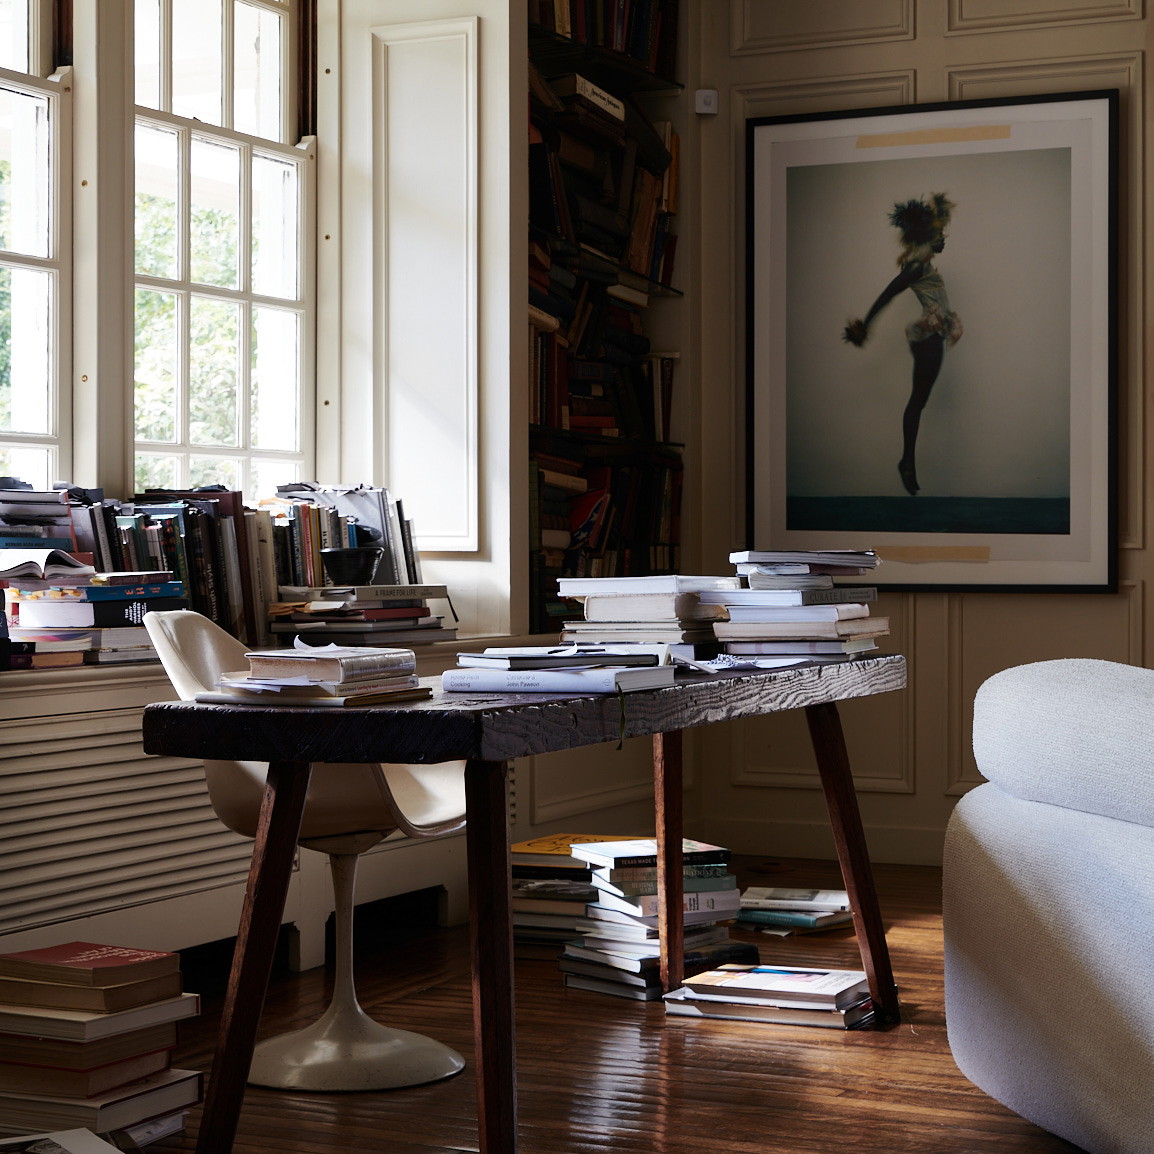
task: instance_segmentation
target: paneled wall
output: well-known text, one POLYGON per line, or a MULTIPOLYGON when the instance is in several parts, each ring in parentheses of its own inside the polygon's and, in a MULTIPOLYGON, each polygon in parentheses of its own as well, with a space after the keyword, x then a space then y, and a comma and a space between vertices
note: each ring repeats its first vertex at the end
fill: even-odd
MULTIPOLYGON (((903 694, 848 704, 843 712, 873 855, 878 861, 937 862, 945 823, 956 798, 980 780, 969 752, 971 700, 983 679, 1003 667, 1046 658, 1082 656, 1148 665, 1145 591, 1154 563, 1147 546, 1145 338, 1148 316, 1149 25, 1143 0, 860 0, 848 4, 803 0, 687 0, 688 88, 719 91, 718 115, 688 115, 686 153, 697 160, 685 172, 681 242, 697 336, 688 361, 696 387, 686 428, 692 431, 686 523, 690 540, 699 543, 698 572, 726 572, 728 550, 743 542, 744 125, 747 118, 881 107, 902 104, 1116 88, 1121 92, 1119 262, 1119 592, 1115 595, 957 593, 884 594, 875 612, 892 617, 887 649, 908 655, 911 685, 903 694)), ((823 803, 800 719, 768 719, 701 736, 697 807, 704 835, 747 852, 831 855, 823 803)))

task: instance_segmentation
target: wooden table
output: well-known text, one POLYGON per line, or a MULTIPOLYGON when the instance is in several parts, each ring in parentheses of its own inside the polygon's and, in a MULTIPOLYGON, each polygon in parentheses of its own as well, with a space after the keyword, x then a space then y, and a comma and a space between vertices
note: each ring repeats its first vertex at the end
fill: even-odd
POLYGON ((682 729, 801 708, 806 713, 865 970, 882 1021, 897 1021, 898 1002, 836 702, 904 688, 905 659, 890 656, 766 671, 686 676, 671 687, 618 695, 444 694, 435 678, 431 700, 341 710, 167 703, 147 706, 143 720, 144 748, 147 753, 203 759, 268 761, 269 773, 213 1067, 198 1137, 197 1154, 230 1154, 288 888, 312 764, 389 762, 427 764, 464 759, 465 771, 477 1090, 481 1154, 515 1154, 517 1148, 512 935, 507 780, 512 759, 638 736, 653 736, 662 982, 668 990, 680 985, 682 974, 682 729))

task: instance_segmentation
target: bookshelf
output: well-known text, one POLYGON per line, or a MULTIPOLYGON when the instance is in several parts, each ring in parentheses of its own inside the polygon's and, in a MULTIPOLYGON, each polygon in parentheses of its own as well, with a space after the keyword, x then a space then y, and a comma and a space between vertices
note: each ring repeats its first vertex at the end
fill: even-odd
POLYGON ((674 571, 679 565, 682 448, 670 436, 677 352, 659 349, 651 336, 653 313, 681 296, 674 279, 678 205, 679 137, 661 102, 682 90, 670 77, 675 67, 678 4, 673 0, 650 0, 628 6, 628 16, 611 5, 529 4, 529 508, 529 623, 531 632, 551 633, 572 610, 556 596, 556 577, 636 575, 674 571))

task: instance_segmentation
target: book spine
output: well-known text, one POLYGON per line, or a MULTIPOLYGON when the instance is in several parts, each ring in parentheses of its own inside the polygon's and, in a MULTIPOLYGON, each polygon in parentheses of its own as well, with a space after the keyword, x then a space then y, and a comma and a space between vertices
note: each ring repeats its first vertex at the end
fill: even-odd
POLYGON ((829 911, 818 913, 808 913, 797 910, 775 910, 760 908, 748 908, 743 906, 737 914, 738 920, 760 924, 812 928, 823 924, 829 915, 829 911))
POLYGON ((151 584, 86 586, 81 589, 82 595, 77 600, 90 602, 161 597, 184 597, 184 585, 178 581, 151 584))
POLYGON ((569 670, 521 670, 449 669, 442 674, 442 688, 449 692, 608 692, 616 690, 616 673, 612 670, 584 670, 579 673, 569 670))

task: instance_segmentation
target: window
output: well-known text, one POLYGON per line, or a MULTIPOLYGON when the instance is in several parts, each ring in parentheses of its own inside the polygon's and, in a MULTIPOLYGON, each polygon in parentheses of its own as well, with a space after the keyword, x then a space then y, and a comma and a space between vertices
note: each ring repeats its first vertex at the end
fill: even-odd
POLYGON ((292 6, 285 0, 136 0, 135 7, 135 474, 135 487, 188 487, 217 482, 252 494, 273 492, 277 483, 305 477, 312 456, 307 415, 312 395, 312 283, 311 233, 314 154, 307 139, 298 146, 292 58, 292 6))
POLYGON ((0 0, 0 474, 15 476, 39 488, 47 487, 69 455, 67 408, 61 404, 61 381, 66 378, 69 319, 69 269, 64 256, 70 251, 69 222, 62 199, 62 159, 67 153, 68 86, 65 72, 47 80, 41 77, 36 66, 42 55, 38 5, 32 0, 0 0))

